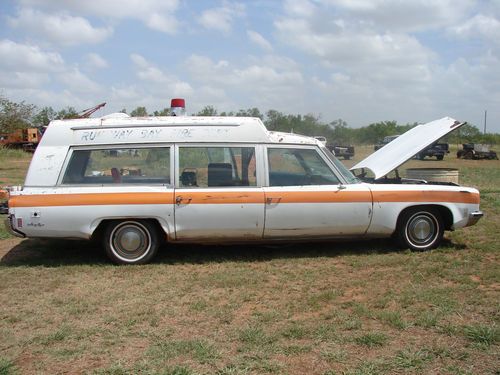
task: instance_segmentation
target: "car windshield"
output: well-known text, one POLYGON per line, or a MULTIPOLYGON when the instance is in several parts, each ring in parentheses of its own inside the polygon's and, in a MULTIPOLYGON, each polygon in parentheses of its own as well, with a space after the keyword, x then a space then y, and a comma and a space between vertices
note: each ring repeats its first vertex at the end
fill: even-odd
POLYGON ((361 180, 354 176, 344 165, 344 164, 337 159, 332 152, 325 147, 321 147, 323 151, 336 167, 337 169, 342 175, 347 182, 349 184, 361 183, 361 180))

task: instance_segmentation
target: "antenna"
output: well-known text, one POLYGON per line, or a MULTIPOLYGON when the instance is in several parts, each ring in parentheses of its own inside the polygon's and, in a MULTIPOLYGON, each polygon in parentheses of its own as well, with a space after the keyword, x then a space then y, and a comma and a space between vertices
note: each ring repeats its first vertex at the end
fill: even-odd
POLYGON ((484 113, 484 129, 483 134, 486 134, 487 118, 487 110, 485 110, 484 113))

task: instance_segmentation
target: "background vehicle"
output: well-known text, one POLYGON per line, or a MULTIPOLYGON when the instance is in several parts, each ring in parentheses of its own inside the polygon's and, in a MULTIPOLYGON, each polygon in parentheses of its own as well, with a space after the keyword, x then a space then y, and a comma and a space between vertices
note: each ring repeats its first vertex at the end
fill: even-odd
POLYGON ((355 150, 354 146, 332 145, 327 145, 327 148, 334 153, 336 157, 341 157, 345 160, 349 160, 351 158, 355 155, 355 150))
POLYGON ((449 153, 449 144, 447 143, 434 143, 434 144, 426 148, 420 152, 414 157, 423 161, 425 157, 436 157, 437 160, 443 160, 445 154, 449 153))
POLYGON ((327 144, 327 139, 323 136, 315 136, 314 138, 318 140, 330 150, 337 157, 341 157, 345 160, 348 160, 355 155, 355 151, 354 146, 348 145, 350 146, 336 145, 338 144, 331 145, 327 144))
POLYGON ((488 145, 484 144, 467 143, 462 145, 464 149, 457 151, 457 158, 470 159, 488 159, 492 160, 494 159, 498 160, 497 152, 490 150, 488 145))
POLYGON ((5 147, 12 148, 22 148, 23 150, 33 152, 40 141, 42 136, 42 131, 38 128, 29 128, 25 129, 18 129, 10 133, 0 134, 0 145, 5 147))

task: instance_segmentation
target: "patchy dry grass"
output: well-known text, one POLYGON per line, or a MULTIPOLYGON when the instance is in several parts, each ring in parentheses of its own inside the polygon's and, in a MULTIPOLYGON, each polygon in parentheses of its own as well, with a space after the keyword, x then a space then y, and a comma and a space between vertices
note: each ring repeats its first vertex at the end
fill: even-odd
MULTIPOLYGON (((269 248, 261 246, 166 246, 152 265, 130 267, 111 266, 97 245, 78 241, 53 241, 6 239, 0 241, 0 374, 33 373, 143 374, 402 374, 494 374, 499 372, 500 280, 498 229, 500 225, 500 161, 458 161, 449 156, 443 162, 411 161, 410 166, 435 165, 460 168, 462 184, 480 187, 482 194, 482 208, 487 215, 477 226, 448 234, 441 248, 427 252, 400 252, 388 241, 337 243, 315 243, 269 248)), ((13 165, 8 158, 1 159, 0 180, 5 181, 13 165)), ((12 183, 21 182, 24 171, 18 170, 12 183)), ((28 166, 26 156, 18 164, 28 166)))

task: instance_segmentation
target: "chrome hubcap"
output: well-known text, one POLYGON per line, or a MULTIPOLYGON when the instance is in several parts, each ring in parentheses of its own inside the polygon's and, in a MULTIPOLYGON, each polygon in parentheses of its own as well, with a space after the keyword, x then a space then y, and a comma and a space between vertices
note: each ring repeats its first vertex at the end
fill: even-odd
POLYGON ((431 226, 428 221, 420 219, 414 223, 414 225, 412 231, 415 237, 419 240, 424 240, 429 237, 429 236, 431 232, 431 226))
POLYGON ((151 246, 151 237, 149 232, 141 223, 135 222, 125 222, 115 227, 110 237, 110 244, 112 249, 118 257, 127 260, 138 260, 147 254, 151 246))
POLYGON ((122 234, 122 235, 119 239, 121 248, 122 248, 127 251, 133 251, 137 250, 140 246, 141 242, 141 238, 139 233, 138 233, 134 230, 129 230, 122 234))
POLYGON ((418 213, 408 221, 407 230, 407 236, 409 241, 415 246, 419 247, 423 247, 427 246, 432 243, 435 239, 439 230, 437 220, 430 214, 426 214, 418 213))

